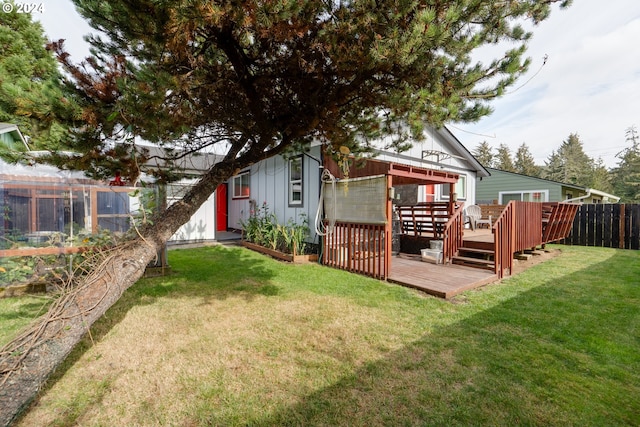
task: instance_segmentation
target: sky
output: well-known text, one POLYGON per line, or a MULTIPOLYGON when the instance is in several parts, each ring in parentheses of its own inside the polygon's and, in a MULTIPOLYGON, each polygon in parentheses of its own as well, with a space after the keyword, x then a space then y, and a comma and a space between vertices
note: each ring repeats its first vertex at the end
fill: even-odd
MULTIPOLYGON (((570 134, 577 133, 587 154, 596 160, 601 158, 607 167, 614 167, 618 161, 615 155, 631 144, 625 140, 625 131, 633 125, 640 131, 640 0, 574 0, 571 7, 561 10, 555 8, 549 19, 532 28, 533 37, 529 43, 527 54, 532 61, 529 71, 501 98, 492 102, 494 113, 473 124, 452 124, 448 127, 471 152, 483 141, 495 148, 505 143, 514 153, 521 144, 526 143, 538 164, 542 165, 570 134)), ((45 11, 32 15, 42 23, 48 37, 55 40, 63 38, 68 50, 78 61, 88 55, 88 47, 82 37, 93 31, 76 12, 70 0, 41 0, 45 11)))

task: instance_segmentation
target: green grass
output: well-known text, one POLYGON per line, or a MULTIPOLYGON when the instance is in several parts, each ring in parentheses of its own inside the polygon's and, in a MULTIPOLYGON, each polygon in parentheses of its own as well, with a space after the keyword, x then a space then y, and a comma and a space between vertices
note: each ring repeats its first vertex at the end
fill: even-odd
POLYGON ((444 302, 401 287, 315 265, 284 264, 240 248, 210 247, 169 252, 174 276, 139 281, 92 329, 95 346, 85 340, 73 353, 23 420, 22 425, 149 425, 224 426, 338 425, 361 426, 414 425, 637 425, 640 418, 640 279, 640 252, 595 248, 560 247, 564 254, 504 281, 444 302))
POLYGON ((0 298, 0 349, 18 334, 22 330, 35 320, 39 316, 46 312, 47 308, 51 301, 49 298, 44 298, 33 296, 23 296, 12 298, 0 298))

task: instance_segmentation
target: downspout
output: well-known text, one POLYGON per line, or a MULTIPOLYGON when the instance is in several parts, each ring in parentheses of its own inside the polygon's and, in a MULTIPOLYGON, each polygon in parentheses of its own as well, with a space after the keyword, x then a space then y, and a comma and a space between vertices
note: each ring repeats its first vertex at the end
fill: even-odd
POLYGON ((592 189, 588 188, 587 190, 587 194, 586 195, 570 199, 564 200, 563 199, 562 203, 571 203, 580 201, 585 199, 589 197, 591 197, 591 193, 592 189))

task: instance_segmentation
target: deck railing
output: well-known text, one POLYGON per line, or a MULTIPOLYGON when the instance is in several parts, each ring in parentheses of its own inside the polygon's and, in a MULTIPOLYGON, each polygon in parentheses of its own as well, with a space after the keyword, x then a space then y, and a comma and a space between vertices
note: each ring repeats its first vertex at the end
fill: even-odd
POLYGON ((501 278, 506 274, 510 274, 513 266, 513 254, 564 238, 569 234, 578 206, 577 204, 559 203, 546 203, 510 201, 496 221, 492 229, 494 236, 495 261, 495 273, 501 278))
POLYGON ((544 214, 543 221, 543 235, 542 242, 543 244, 563 239, 567 237, 570 233, 572 228, 575 216, 580 205, 571 203, 543 203, 543 210, 544 214))
POLYGON ((403 234, 418 236, 425 236, 437 238, 442 238, 445 226, 451 215, 449 211, 451 205, 446 202, 426 202, 413 205, 398 205, 396 209, 400 218, 403 234))
POLYGON ((495 272, 500 279, 506 274, 511 274, 513 266, 513 254, 528 249, 532 249, 543 243, 542 238, 542 204, 534 202, 523 202, 511 201, 506 206, 494 224, 492 228, 494 235, 495 265, 495 272))
POLYGON ((457 254, 458 250, 463 245, 463 235, 464 221, 463 208, 464 204, 456 205, 453 214, 445 224, 443 235, 443 261, 446 263, 450 263, 453 256, 457 254))
POLYGON ((514 219, 514 208, 515 202, 511 201, 505 207, 500 215, 494 223, 492 227, 492 231, 494 235, 494 255, 495 265, 494 269, 496 275, 501 278, 506 274, 510 274, 513 266, 514 240, 514 235, 512 231, 514 219))
POLYGON ((322 263, 329 266, 381 279, 387 279, 390 260, 390 254, 386 246, 391 236, 387 236, 388 230, 387 224, 383 223, 370 224, 347 222, 336 222, 333 232, 324 236, 323 241, 322 263))

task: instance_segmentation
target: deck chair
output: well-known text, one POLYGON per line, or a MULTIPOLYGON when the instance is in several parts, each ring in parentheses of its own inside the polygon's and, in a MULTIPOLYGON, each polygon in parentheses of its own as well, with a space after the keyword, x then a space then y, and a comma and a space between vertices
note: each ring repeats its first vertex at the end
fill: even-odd
POLYGON ((484 224, 490 229, 492 225, 492 217, 488 215, 488 218, 482 219, 482 211, 479 205, 469 205, 465 210, 465 223, 469 223, 471 229, 474 230, 479 226, 484 224))
POLYGON ((475 230, 477 221, 481 219, 482 214, 481 209, 478 205, 470 205, 465 208, 464 213, 464 223, 466 224, 468 223, 471 230, 475 230))

